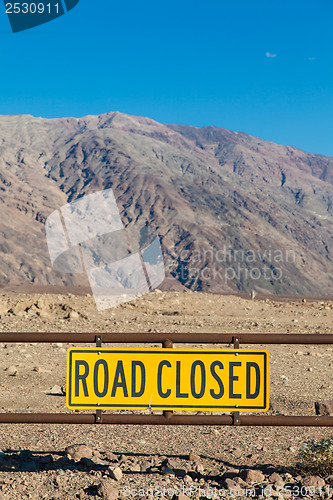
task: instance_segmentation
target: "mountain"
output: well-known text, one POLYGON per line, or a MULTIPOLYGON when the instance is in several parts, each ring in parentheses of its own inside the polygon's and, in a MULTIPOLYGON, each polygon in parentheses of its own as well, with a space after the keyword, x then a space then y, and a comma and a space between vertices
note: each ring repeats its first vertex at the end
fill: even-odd
POLYGON ((274 144, 245 134, 214 127, 199 128, 179 125, 164 125, 150 119, 113 112, 80 118, 46 119, 25 115, 0 116, 0 283, 34 283, 40 285, 87 285, 86 275, 61 274, 52 269, 46 243, 44 224, 47 217, 57 208, 80 197, 107 188, 113 188, 124 225, 142 233, 159 234, 162 244, 167 273, 191 289, 225 293, 255 290, 268 293, 313 295, 333 295, 333 158, 307 153, 293 147, 274 144))

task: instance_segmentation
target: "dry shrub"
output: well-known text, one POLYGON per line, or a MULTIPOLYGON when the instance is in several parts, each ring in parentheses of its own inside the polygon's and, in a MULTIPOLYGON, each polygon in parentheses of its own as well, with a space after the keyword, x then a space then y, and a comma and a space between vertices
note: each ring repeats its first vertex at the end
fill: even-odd
POLYGON ((302 449, 298 455, 298 467, 301 472, 313 475, 324 476, 329 475, 333 473, 333 438, 329 439, 313 440, 306 441, 302 449))

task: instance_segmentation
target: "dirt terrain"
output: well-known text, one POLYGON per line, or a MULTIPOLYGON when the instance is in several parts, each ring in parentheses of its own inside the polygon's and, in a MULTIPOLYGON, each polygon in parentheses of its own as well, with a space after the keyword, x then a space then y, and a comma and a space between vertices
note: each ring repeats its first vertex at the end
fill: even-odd
MULTIPOLYGON (((147 426, 1 425, 0 451, 0 499, 38 499, 145 498, 178 496, 182 490, 190 498, 208 498, 214 494, 228 498, 244 498, 247 487, 258 498, 291 498, 290 487, 295 492, 303 485, 303 496, 329 498, 333 493, 332 478, 307 480, 295 470, 298 451, 306 440, 333 436, 330 428, 191 427, 187 426, 171 427, 147 426), (87 445, 76 450, 64 450, 75 443, 87 445)), ((0 332, 230 332, 275 333, 332 333, 333 302, 304 300, 247 300, 243 298, 190 292, 156 292, 135 301, 98 313, 91 295, 1 293, 0 298, 0 332)), ((0 367, 1 412, 68 412, 63 391, 66 380, 66 351, 69 345, 61 344, 1 344, 0 367)), ((270 351, 270 415, 315 415, 314 401, 333 399, 333 346, 284 346, 262 345, 270 351)))

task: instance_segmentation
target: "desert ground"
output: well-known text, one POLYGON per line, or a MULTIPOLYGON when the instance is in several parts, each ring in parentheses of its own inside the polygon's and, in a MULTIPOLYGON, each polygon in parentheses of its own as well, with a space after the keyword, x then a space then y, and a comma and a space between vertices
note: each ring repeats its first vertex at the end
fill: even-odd
MULTIPOLYGON (((133 498, 174 497, 207 498, 211 497, 242 498, 252 492, 256 498, 295 498, 303 486, 302 495, 308 498, 333 498, 333 477, 309 478, 297 470, 299 451, 307 440, 333 437, 331 428, 277 427, 247 427, 91 425, 8 425, 1 425, 0 450, 0 499, 52 499, 133 498), (65 449, 73 445, 85 445, 78 448, 65 449)), ((275 333, 332 333, 333 301, 325 299, 250 299, 184 291, 163 292, 156 291, 137 300, 99 313, 90 294, 76 295, 72 293, 20 293, 0 290, 0 332, 120 332, 168 332, 275 333)), ((0 345, 0 370, 1 412, 68 412, 63 394, 66 383, 66 344, 8 343, 0 345)), ((315 400, 333 400, 333 346, 279 345, 261 345, 270 352, 270 408, 267 413, 273 415, 315 415, 315 400)))

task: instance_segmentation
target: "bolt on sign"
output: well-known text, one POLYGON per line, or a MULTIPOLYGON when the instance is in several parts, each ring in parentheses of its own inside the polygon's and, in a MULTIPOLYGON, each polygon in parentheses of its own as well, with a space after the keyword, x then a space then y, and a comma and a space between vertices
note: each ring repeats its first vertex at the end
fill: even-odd
POLYGON ((70 348, 68 352, 67 375, 67 407, 71 409, 110 409, 143 410, 149 408, 158 410, 257 411, 266 411, 269 406, 269 353, 265 350, 227 349, 148 349, 70 348))

